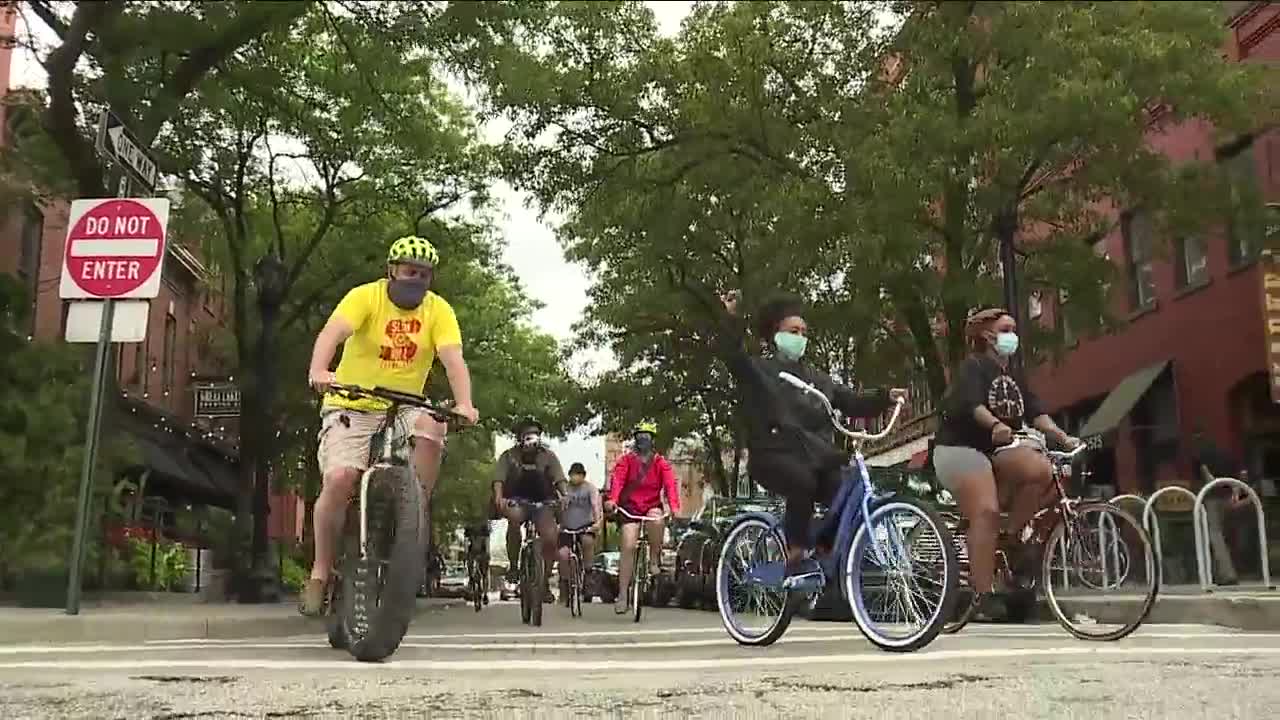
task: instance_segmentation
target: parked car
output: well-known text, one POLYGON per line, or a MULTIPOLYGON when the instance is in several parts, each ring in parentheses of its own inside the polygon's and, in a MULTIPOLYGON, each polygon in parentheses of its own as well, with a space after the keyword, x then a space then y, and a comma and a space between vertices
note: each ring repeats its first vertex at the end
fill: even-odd
POLYGON ((618 569, 620 558, 620 553, 616 551, 610 551, 597 554, 585 577, 583 599, 588 602, 593 598, 599 598, 602 603, 611 603, 616 600, 619 588, 618 569))
POLYGON ((690 520, 687 532, 682 532, 677 543, 673 577, 674 597, 678 606, 688 609, 701 608, 710 610, 716 608, 715 587, 717 566, 724 534, 733 520, 741 514, 749 512, 781 512, 781 501, 766 497, 754 498, 712 498, 703 509, 690 520))

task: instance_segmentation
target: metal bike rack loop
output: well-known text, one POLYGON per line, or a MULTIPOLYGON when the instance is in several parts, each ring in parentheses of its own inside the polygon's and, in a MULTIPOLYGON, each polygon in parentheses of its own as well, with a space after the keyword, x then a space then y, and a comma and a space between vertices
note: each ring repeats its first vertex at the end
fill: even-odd
POLYGON ((1261 569, 1263 585, 1268 589, 1275 589, 1270 580, 1268 547, 1264 512, 1260 498, 1252 487, 1237 478, 1221 477, 1206 483, 1196 496, 1193 508, 1193 524, 1195 528, 1197 540, 1197 563, 1201 589, 1206 592, 1211 592, 1215 584, 1212 580, 1211 566, 1212 554, 1211 545, 1208 541, 1208 519, 1204 501, 1210 491, 1220 486, 1232 486, 1244 490, 1255 509, 1259 538, 1261 569))
MULTIPOLYGON (((1163 495, 1180 493, 1192 499, 1193 504, 1196 500, 1196 494, 1182 486, 1171 485, 1158 490, 1147 499, 1143 512, 1142 523, 1152 540, 1158 574, 1159 585, 1163 587, 1163 557, 1160 530, 1155 511, 1156 501, 1163 495)), ((1199 524, 1194 521, 1194 503, 1193 506, 1193 521, 1195 550, 1198 564, 1200 560, 1202 539, 1199 524)))

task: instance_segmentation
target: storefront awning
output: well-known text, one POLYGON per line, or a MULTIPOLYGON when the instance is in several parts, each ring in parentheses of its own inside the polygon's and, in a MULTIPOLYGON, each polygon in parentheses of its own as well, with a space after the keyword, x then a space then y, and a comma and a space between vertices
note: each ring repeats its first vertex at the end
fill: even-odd
POLYGON ((909 461, 912 457, 921 452, 927 450, 934 435, 930 434, 915 439, 906 443, 867 458, 865 463, 870 467, 892 467, 909 461))
POLYGON ((1080 436, 1087 439, 1093 436, 1100 435, 1115 429, 1131 411, 1169 364, 1167 360, 1142 369, 1128 376, 1115 387, 1081 429, 1080 436))

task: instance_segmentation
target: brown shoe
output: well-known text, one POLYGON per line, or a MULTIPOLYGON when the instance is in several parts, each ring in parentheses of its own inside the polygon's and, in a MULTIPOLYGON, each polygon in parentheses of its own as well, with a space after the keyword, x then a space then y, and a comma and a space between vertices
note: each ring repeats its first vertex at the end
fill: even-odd
POLYGON ((326 599, 327 581, 310 578, 303 589, 299 605, 299 611, 302 615, 310 617, 318 617, 324 614, 326 599))

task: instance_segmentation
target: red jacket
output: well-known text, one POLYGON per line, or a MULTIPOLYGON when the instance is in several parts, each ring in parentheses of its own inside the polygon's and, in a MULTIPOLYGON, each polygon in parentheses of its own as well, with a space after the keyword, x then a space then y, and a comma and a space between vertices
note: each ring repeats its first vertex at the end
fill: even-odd
POLYGON ((659 454, 655 453, 644 478, 639 478, 644 463, 635 452, 627 452, 616 463, 610 475, 608 500, 617 505, 625 489, 627 493, 626 503, 621 507, 634 514, 642 514, 661 506, 661 494, 665 493, 671 512, 675 513, 680 509, 677 479, 671 465, 659 454))

